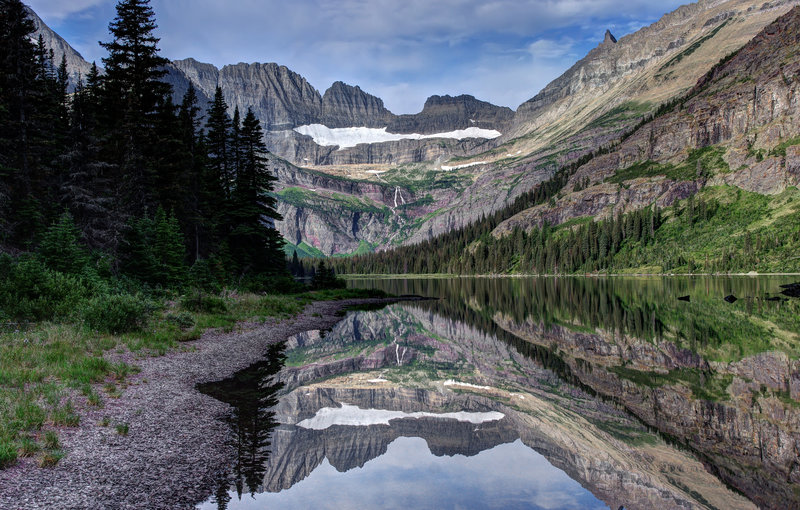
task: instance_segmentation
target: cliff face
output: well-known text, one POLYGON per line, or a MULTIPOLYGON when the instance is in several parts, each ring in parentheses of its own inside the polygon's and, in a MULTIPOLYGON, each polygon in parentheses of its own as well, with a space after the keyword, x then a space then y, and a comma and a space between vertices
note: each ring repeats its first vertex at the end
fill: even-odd
POLYGON ((26 6, 27 14, 33 22, 35 27, 34 38, 38 40, 40 35, 43 39, 46 47, 53 50, 55 60, 54 65, 59 66, 62 56, 66 57, 66 62, 69 75, 69 80, 70 90, 74 90, 80 78, 84 80, 91 70, 91 65, 73 48, 60 36, 47 26, 35 12, 26 6))
POLYGON ((599 115, 626 101, 649 102, 654 106, 667 101, 687 90, 719 59, 744 45, 766 25, 799 2, 787 0, 766 3, 743 0, 704 0, 683 6, 661 18, 658 22, 617 40, 608 31, 605 40, 561 76, 548 85, 534 97, 520 106, 514 120, 514 128, 508 133, 508 138, 549 129, 555 121, 561 120, 560 130, 577 130, 594 116, 599 115))
POLYGON ((331 128, 339 128, 357 126, 380 128, 386 127, 391 121, 393 114, 385 108, 382 100, 363 91, 357 86, 351 86, 339 81, 334 83, 324 94, 322 98, 321 110, 319 123, 331 128))
POLYGON ((304 242, 329 255, 336 253, 351 253, 363 246, 372 246, 387 242, 396 230, 398 220, 394 211, 396 198, 413 202, 413 194, 408 190, 376 183, 337 178, 321 172, 310 171, 290 164, 274 156, 270 161, 270 168, 278 179, 276 190, 279 196, 278 211, 283 217, 282 221, 276 222, 276 227, 288 242, 298 245, 304 242))
POLYGON ((656 203, 662 207, 687 196, 703 185, 727 184, 763 194, 778 193, 800 182, 797 146, 781 151, 775 150, 783 141, 795 139, 800 133, 800 98, 800 61, 796 57, 800 44, 800 8, 795 8, 765 29, 734 55, 703 77, 671 111, 642 126, 612 152, 595 158, 577 171, 565 189, 573 191, 558 201, 555 207, 541 206, 522 212, 499 226, 495 235, 502 235, 517 227, 528 229, 546 222, 557 224, 575 217, 589 215, 602 217, 656 203), (711 148, 723 153, 724 165, 704 169, 704 176, 685 182, 661 178, 628 180, 625 187, 605 182, 619 171, 642 163, 678 166, 685 163, 692 153, 711 148), (576 192, 577 183, 587 179, 591 186, 576 192))
POLYGON ((426 134, 439 133, 474 127, 499 130, 504 133, 515 113, 507 107, 499 107, 487 102, 481 101, 469 95, 463 95, 455 97, 434 95, 427 99, 421 113, 413 115, 401 115, 394 118, 389 124, 389 131, 399 133, 417 133, 426 134))

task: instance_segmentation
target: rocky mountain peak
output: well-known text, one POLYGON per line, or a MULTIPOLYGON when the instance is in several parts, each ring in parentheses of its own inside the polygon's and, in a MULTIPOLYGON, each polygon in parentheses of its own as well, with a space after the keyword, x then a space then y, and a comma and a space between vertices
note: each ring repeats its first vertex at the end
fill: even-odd
POLYGON ((352 86, 338 80, 322 96, 321 123, 332 128, 359 126, 381 128, 388 125, 393 115, 385 106, 381 99, 365 92, 359 86, 352 86))
POLYGON ((496 129, 502 132, 505 126, 510 123, 514 113, 510 108, 497 106, 487 102, 479 100, 470 95, 448 96, 435 95, 428 98, 425 103, 422 112, 414 115, 403 115, 397 116, 389 127, 389 132, 406 133, 413 132, 427 134, 441 132, 445 132, 473 127, 496 129))
POLYGON ((611 43, 612 44, 616 44, 617 40, 613 34, 607 29, 605 33, 604 40, 602 44, 607 44, 611 43))

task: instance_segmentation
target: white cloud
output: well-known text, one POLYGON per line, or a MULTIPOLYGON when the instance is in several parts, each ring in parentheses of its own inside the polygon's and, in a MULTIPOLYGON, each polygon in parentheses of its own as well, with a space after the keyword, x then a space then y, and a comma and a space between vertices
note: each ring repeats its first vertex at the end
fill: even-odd
POLYGON ((108 4, 110 0, 25 0, 25 3, 29 5, 39 16, 53 20, 61 20, 69 16, 84 12, 88 9, 103 4, 108 4))
MULTIPOLYGON (((173 59, 191 57, 220 66, 240 62, 277 62, 302 75, 321 92, 338 79, 383 98, 387 107, 395 113, 418 113, 427 97, 434 94, 471 94, 480 99, 514 108, 534 95, 600 41, 606 28, 611 28, 618 38, 655 19, 687 0, 629 0, 623 7, 615 0, 343 0, 152 0, 159 27, 160 46, 164 55, 173 59)), ((58 32, 69 32, 68 22, 75 21, 72 33, 61 33, 89 60, 101 58, 104 54, 95 41, 108 39, 105 31, 117 0, 29 0, 33 8, 58 32), (77 23, 78 18, 90 16, 110 18, 94 20, 95 27, 77 23)))
POLYGON ((562 38, 561 40, 543 39, 539 39, 530 44, 527 49, 534 59, 541 59, 548 60, 559 59, 572 54, 574 42, 571 38, 562 38))

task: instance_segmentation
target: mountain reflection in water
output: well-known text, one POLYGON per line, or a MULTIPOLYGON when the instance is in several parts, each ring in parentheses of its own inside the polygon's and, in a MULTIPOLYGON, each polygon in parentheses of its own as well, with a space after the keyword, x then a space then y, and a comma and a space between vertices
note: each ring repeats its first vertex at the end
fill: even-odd
POLYGON ((354 285, 440 297, 438 301, 396 304, 377 311, 351 312, 326 335, 309 331, 285 342, 285 368, 274 374, 284 355, 275 346, 263 364, 272 368, 238 376, 238 381, 249 381, 252 391, 240 392, 246 403, 236 404, 229 387, 205 391, 237 406, 231 425, 239 440, 239 457, 204 508, 382 508, 413 505, 423 508, 640 508, 755 508, 790 508, 796 505, 798 400, 791 380, 798 374, 798 301, 775 300, 781 279, 459 279, 445 280, 392 280, 358 281, 354 285), (382 425, 356 421, 308 429, 320 412, 365 416, 401 416, 382 425), (468 422, 442 418, 446 412, 453 416, 504 416, 501 420, 468 422), (733 305, 721 299, 731 293, 740 297, 733 305), (689 294, 690 302, 676 300, 689 294))

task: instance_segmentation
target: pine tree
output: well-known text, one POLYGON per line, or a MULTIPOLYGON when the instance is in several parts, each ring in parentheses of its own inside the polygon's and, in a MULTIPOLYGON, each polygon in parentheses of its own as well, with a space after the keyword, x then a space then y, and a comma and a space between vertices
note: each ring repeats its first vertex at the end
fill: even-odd
POLYGON ((74 223, 70 214, 65 212, 45 233, 40 244, 38 251, 44 262, 51 269, 65 273, 78 274, 85 266, 88 260, 88 254, 79 241, 80 234, 74 223))
POLYGON ((160 79, 167 73, 164 67, 169 61, 158 54, 158 38, 152 34, 157 27, 149 0, 121 0, 116 7, 116 18, 108 25, 113 41, 100 44, 110 53, 104 60, 105 74, 102 78, 103 110, 109 133, 109 155, 119 166, 128 191, 127 207, 131 212, 139 213, 155 202, 153 176, 156 171, 151 157, 152 141, 156 139, 154 128, 158 115, 158 107, 171 92, 171 87, 160 79))
POLYGON ((229 152, 231 125, 227 112, 228 107, 223 97, 221 88, 217 86, 214 99, 209 105, 208 118, 206 126, 207 132, 206 140, 209 158, 209 163, 211 172, 219 182, 219 186, 224 194, 224 198, 230 199, 231 195, 233 178, 230 165, 229 152))
POLYGON ((58 113, 49 110, 55 97, 56 87, 48 52, 44 48, 43 43, 38 47, 30 41, 35 28, 20 0, 5 0, 0 11, 0 228, 0 240, 20 245, 32 239, 45 225, 52 201, 52 185, 48 166, 59 148, 53 143, 53 117, 58 113))
POLYGON ((277 212, 277 201, 273 194, 273 182, 277 180, 269 171, 267 167, 266 148, 261 127, 252 110, 248 109, 241 130, 241 162, 236 177, 230 212, 232 223, 230 238, 232 251, 240 273, 275 273, 283 270, 283 239, 274 227, 274 222, 283 219, 277 212))

